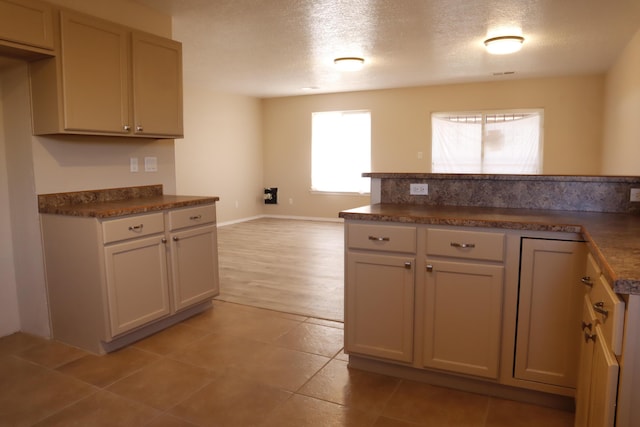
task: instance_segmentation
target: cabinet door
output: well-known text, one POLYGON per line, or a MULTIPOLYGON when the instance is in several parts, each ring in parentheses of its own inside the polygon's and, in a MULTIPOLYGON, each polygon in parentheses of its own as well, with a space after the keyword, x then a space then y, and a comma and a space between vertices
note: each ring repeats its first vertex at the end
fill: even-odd
POLYGON ((129 124, 128 72, 129 67, 128 52, 128 33, 123 27, 83 15, 62 11, 61 15, 62 61, 62 77, 64 112, 64 129, 68 131, 78 131, 92 133, 129 133, 126 129, 129 124))
POLYGON ((580 337, 576 332, 575 326, 580 324, 582 303, 585 292, 584 286, 580 280, 585 272, 586 249, 584 242, 561 241, 523 238, 522 242, 520 284, 516 349, 515 362, 515 377, 521 379, 570 388, 576 387, 577 363, 579 359, 580 337))
POLYGON ((166 247, 161 234, 156 236, 132 240, 105 247, 105 261, 111 334, 115 336, 162 317, 170 313, 168 278, 166 260, 166 247))
POLYGON ((580 324, 579 335, 581 338, 579 366, 575 402, 576 400, 575 420, 574 427, 586 427, 589 417, 592 364, 594 347, 596 318, 588 295, 585 295, 583 301, 582 320, 580 324))
POLYGON ((347 258, 345 298, 345 350, 349 353, 357 353, 396 361, 409 362, 413 361, 413 353, 415 266, 415 258, 404 256, 378 255, 349 252, 347 258))
POLYGON ((182 64, 182 48, 179 42, 150 35, 134 32, 132 36, 133 62, 133 102, 135 126, 134 133, 140 135, 183 136, 183 123, 182 64))
POLYGON ((592 364, 591 386, 589 404, 589 414, 588 427, 614 427, 617 392, 619 366, 616 360, 603 337, 602 331, 599 324, 595 329, 596 340, 594 344, 592 364))
POLYGON ((202 301, 212 298, 219 293, 218 260, 216 226, 210 225, 195 228, 171 234, 171 265, 173 290, 176 310, 182 309, 202 301))
POLYGON ((35 0, 0 0, 0 40, 3 40, 40 48, 53 49, 53 10, 51 5, 35 0))
POLYGON ((425 367, 429 367, 489 378, 497 378, 499 367, 503 290, 503 266, 478 264, 462 262, 428 261, 425 279, 424 324, 424 344, 423 363, 425 367))

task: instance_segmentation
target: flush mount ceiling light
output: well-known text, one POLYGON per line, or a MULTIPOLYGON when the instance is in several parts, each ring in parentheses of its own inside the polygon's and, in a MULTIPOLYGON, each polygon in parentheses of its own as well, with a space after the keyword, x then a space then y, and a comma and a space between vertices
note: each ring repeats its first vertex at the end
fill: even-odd
POLYGON ((484 41, 486 48, 489 53, 498 55, 514 53, 520 50, 524 41, 524 38, 520 36, 502 36, 490 38, 484 41))
POLYGON ((355 71, 360 70, 363 66, 365 62, 363 58, 357 57, 343 57, 334 59, 334 63, 340 70, 347 71, 355 71))

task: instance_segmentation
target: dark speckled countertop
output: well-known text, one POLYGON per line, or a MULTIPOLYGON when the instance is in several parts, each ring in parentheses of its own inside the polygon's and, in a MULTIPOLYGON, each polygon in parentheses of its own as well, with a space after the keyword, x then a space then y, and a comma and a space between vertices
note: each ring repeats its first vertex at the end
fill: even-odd
POLYGON ((209 204, 219 201, 219 197, 168 195, 163 194, 162 185, 152 185, 148 186, 131 187, 49 194, 38 195, 39 214, 51 214, 88 217, 105 218, 158 211, 168 209, 209 204))
POLYGON ((516 230, 570 232, 582 234, 587 242, 592 253, 616 292, 623 294, 640 294, 640 215, 623 213, 610 213, 481 207, 443 206, 429 206, 394 204, 375 204, 340 212, 339 216, 347 220, 387 221, 405 223, 498 228, 516 230))

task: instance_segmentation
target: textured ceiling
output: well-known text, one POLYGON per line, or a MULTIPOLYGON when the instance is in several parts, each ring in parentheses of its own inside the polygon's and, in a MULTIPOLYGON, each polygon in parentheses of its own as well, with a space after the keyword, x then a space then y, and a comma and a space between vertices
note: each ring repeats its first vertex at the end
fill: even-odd
POLYGON ((185 80, 216 90, 261 97, 340 92, 439 84, 598 73, 606 71, 640 26, 640 0, 213 0, 135 0, 173 16, 173 37, 183 43, 185 80), (483 48, 483 39, 506 33, 524 35, 525 41, 521 52, 504 56, 489 55, 483 48), (359 72, 338 72, 333 65, 333 59, 342 56, 363 56, 366 66, 359 72))

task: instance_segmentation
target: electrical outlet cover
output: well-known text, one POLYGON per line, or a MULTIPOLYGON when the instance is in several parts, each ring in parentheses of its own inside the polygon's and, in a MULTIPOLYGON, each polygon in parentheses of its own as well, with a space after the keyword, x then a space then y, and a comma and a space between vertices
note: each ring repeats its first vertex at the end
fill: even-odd
POLYGON ((428 195, 428 184, 422 183, 411 183, 410 186, 410 195, 428 195))

